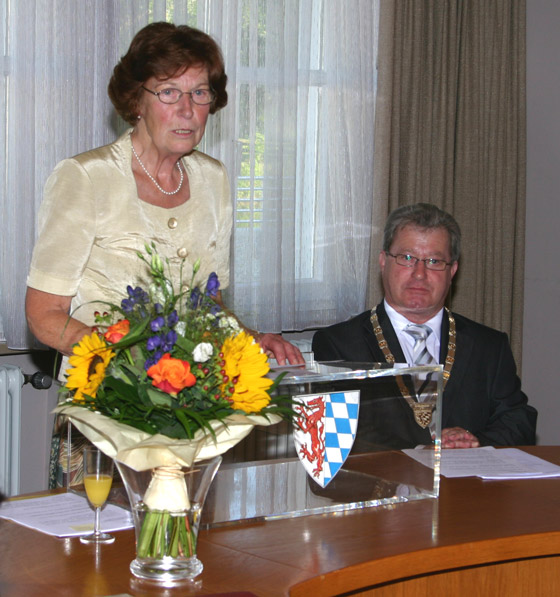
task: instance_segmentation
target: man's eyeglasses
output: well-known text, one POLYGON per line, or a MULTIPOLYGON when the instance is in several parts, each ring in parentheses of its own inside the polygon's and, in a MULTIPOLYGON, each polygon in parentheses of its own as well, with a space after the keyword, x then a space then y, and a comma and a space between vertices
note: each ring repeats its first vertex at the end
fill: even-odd
POLYGON ((386 251, 385 252, 386 254, 394 258, 398 265, 411 268, 416 266, 417 262, 423 262, 427 269, 438 271, 442 271, 446 269, 446 267, 452 265, 453 262, 447 262, 442 259, 429 258, 421 259, 409 254, 392 254, 386 251))
POLYGON ((191 91, 184 92, 176 88, 166 88, 156 92, 142 86, 142 89, 156 96, 163 104, 174 104, 178 102, 184 94, 188 94, 196 105, 207 105, 213 102, 215 95, 211 89, 207 88, 202 88, 191 91))

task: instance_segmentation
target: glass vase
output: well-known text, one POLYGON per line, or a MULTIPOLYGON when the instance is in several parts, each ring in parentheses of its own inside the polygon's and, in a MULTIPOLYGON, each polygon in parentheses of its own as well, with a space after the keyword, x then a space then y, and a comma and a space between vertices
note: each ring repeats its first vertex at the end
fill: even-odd
POLYGON ((210 460, 194 463, 191 467, 167 466, 145 471, 136 471, 120 462, 116 463, 126 488, 132 511, 136 535, 136 557, 130 564, 131 571, 137 578, 159 581, 167 583, 195 578, 203 571, 203 565, 197 557, 197 537, 204 504, 209 488, 222 460, 220 455, 210 460))

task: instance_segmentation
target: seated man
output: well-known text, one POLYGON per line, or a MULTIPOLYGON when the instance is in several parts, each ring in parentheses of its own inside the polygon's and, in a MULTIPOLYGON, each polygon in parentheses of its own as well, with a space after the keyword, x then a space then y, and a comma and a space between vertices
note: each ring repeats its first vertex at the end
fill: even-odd
MULTIPOLYGON (((384 231, 383 248, 379 257, 385 300, 375 308, 351 319, 316 332, 313 341, 314 357, 319 361, 341 360, 352 362, 388 362, 425 364, 438 362, 445 364, 442 415, 442 447, 467 448, 482 445, 529 445, 535 443, 537 410, 527 404, 527 397, 521 390, 514 360, 506 334, 480 324, 445 309, 444 303, 458 266, 461 236, 460 228, 452 216, 432 205, 421 203, 398 208, 389 215, 384 231), (420 346, 410 330, 412 324, 426 324, 427 337, 420 346), (417 359, 419 349, 424 354, 417 359)), ((363 425, 362 436, 367 435, 367 425, 363 425)))

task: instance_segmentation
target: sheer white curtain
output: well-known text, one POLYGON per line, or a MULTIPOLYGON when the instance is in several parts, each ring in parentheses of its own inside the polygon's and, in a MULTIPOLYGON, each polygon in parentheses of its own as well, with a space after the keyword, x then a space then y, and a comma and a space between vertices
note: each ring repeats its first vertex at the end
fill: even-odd
POLYGON ((108 77, 117 55, 118 32, 107 2, 76 2, 72 0, 20 0, 16 1, 2 0, 4 15, 4 65, 1 114, 2 127, 1 134, 3 181, 0 191, 1 218, 0 255, 0 313, 2 320, 3 335, 11 348, 23 348, 31 345, 25 322, 24 311, 25 281, 35 237, 35 219, 46 177, 60 159, 106 142, 115 136, 106 89, 108 77))
POLYGON ((35 220, 46 178, 59 160, 83 151, 112 141, 123 127, 115 115, 107 95, 107 86, 113 67, 126 49, 134 33, 155 17, 165 19, 165 11, 153 11, 152 2, 140 0, 101 0, 93 2, 77 2, 73 0, 0 0, 2 21, 3 73, 0 103, 0 166, 2 170, 0 190, 0 341, 7 341, 9 348, 24 348, 34 345, 28 333, 24 313, 24 301, 27 272, 35 237, 35 220))
POLYGON ((0 163, 4 173, 0 188, 0 338, 16 349, 31 346, 24 318, 25 280, 35 236, 35 219, 46 177, 60 159, 113 140, 124 126, 115 116, 105 91, 112 70, 136 31, 150 21, 165 20, 197 26, 215 37, 223 49, 229 81, 230 104, 210 121, 201 149, 224 161, 230 173, 236 210, 233 255, 233 283, 227 301, 247 324, 262 330, 291 330, 338 321, 365 309, 371 218, 377 14, 377 0, 106 0, 91 2, 68 0, 0 0, 3 19, 0 40, 4 49, 2 89, 0 100, 0 163))
POLYGON ((206 137, 208 151, 225 161, 235 186, 236 218, 233 254, 233 284, 226 297, 244 323, 264 331, 296 330, 344 319, 365 309, 373 188, 373 143, 378 2, 369 0, 248 0, 244 2, 207 2, 208 7, 217 8, 198 24, 221 41, 230 82, 230 102, 219 122, 222 145, 213 144, 213 134, 206 137))

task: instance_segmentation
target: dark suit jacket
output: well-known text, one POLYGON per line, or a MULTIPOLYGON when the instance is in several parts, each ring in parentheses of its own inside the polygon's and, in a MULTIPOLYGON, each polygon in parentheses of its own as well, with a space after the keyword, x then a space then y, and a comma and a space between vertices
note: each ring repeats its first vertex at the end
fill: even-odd
MULTIPOLYGON (((456 355, 450 378, 443 393, 442 428, 458 426, 470 430, 479 440, 481 445, 530 445, 535 443, 537 411, 527 404, 527 397, 522 391, 507 335, 454 313, 456 324, 456 355)), ((370 310, 347 321, 330 326, 315 333, 312 346, 315 358, 319 361, 341 360, 351 362, 386 362, 377 342, 370 321, 370 310)), ((406 362, 396 334, 382 303, 377 308, 378 319, 390 349, 397 362, 406 362)), ((442 320, 440 362, 444 363, 447 351, 449 326, 448 318, 444 316, 442 320)))

